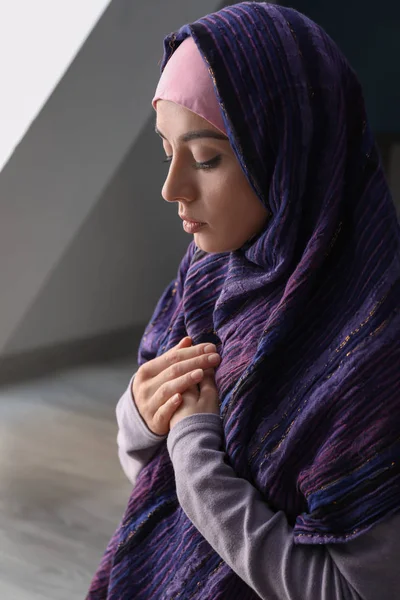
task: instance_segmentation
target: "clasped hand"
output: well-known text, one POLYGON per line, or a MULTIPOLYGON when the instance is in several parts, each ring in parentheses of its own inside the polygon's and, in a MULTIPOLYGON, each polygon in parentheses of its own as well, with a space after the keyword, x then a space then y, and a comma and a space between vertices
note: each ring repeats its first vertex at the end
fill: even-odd
POLYGON ((143 364, 138 370, 132 384, 132 391, 138 410, 150 430, 155 434, 164 435, 182 419, 193 414, 210 413, 219 414, 219 401, 217 389, 215 383, 215 369, 220 363, 220 357, 216 352, 215 344, 204 343, 193 346, 191 338, 185 337, 179 344, 160 356, 143 364))

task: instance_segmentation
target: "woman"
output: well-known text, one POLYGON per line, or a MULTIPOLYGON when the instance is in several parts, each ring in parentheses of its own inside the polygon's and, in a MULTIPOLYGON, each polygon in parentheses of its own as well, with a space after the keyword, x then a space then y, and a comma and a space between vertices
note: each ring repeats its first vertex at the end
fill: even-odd
POLYGON ((194 235, 173 282, 161 297, 139 347, 139 369, 117 407, 120 461, 134 486, 127 510, 108 547, 88 594, 89 599, 211 599, 326 600, 337 599, 392 600, 399 596, 400 582, 397 560, 400 550, 400 400, 399 396, 400 364, 400 234, 394 208, 366 117, 362 93, 357 78, 331 39, 314 23, 294 10, 263 3, 244 2, 207 16, 166 37, 162 74, 153 102, 157 112, 157 125, 170 165, 162 193, 165 200, 175 204, 187 232, 194 235))

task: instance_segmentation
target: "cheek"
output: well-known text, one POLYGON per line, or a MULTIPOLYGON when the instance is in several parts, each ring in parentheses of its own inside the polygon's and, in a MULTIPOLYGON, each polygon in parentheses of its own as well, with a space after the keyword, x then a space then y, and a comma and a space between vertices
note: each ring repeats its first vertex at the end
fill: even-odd
POLYGON ((230 211, 240 205, 240 200, 243 194, 243 183, 238 176, 236 169, 232 169, 222 172, 210 179, 208 192, 205 197, 211 211, 215 213, 220 213, 225 210, 228 220, 230 216, 230 211))
POLYGON ((244 176, 240 172, 240 176, 232 177, 225 189, 224 200, 224 208, 226 216, 227 227, 234 229, 244 235, 253 234, 261 229, 265 224, 268 213, 267 209, 263 206, 259 199, 244 176))
POLYGON ((235 170, 231 176, 226 178, 221 186, 221 203, 227 211, 227 215, 229 220, 240 218, 245 218, 247 221, 249 206, 249 197, 251 194, 247 181, 243 181, 243 176, 235 170))
POLYGON ((225 170, 221 170, 203 179, 204 184, 203 193, 204 202, 207 208, 207 213, 211 220, 215 219, 215 225, 229 231, 244 231, 251 230, 259 224, 263 218, 264 213, 264 209, 244 175, 240 167, 235 163, 225 170))

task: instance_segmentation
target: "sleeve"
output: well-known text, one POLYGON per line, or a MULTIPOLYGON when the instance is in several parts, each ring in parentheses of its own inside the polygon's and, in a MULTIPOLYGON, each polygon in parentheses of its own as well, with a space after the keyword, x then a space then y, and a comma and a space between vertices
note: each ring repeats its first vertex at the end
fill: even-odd
POLYGON ((195 414, 183 419, 172 428, 167 441, 168 450, 174 467, 178 499, 185 513, 202 535, 227 564, 264 600, 392 600, 400 595, 400 574, 396 557, 400 555, 400 515, 389 518, 353 540, 341 544, 311 545, 294 544, 293 530, 282 511, 274 513, 267 505, 258 491, 247 480, 237 477, 232 467, 224 461, 221 418, 214 414, 195 414))
POLYGON ((134 487, 140 470, 150 461, 158 446, 166 437, 155 434, 149 429, 140 414, 135 403, 132 391, 132 384, 135 374, 134 374, 130 381, 126 390, 119 400, 116 409, 116 415, 118 426, 117 444, 118 446, 118 454, 121 465, 126 475, 134 487))

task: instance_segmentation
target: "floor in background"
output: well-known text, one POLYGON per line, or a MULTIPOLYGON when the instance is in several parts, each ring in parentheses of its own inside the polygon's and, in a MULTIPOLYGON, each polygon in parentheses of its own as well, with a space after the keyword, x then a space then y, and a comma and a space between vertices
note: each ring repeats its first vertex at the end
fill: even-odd
POLYGON ((109 364, 79 368, 21 384, 0 388, 0 600, 80 600, 85 598, 91 579, 109 539, 123 514, 131 487, 119 464, 116 443, 117 427, 115 417, 115 405, 128 384, 130 376, 136 369, 133 360, 109 364))

